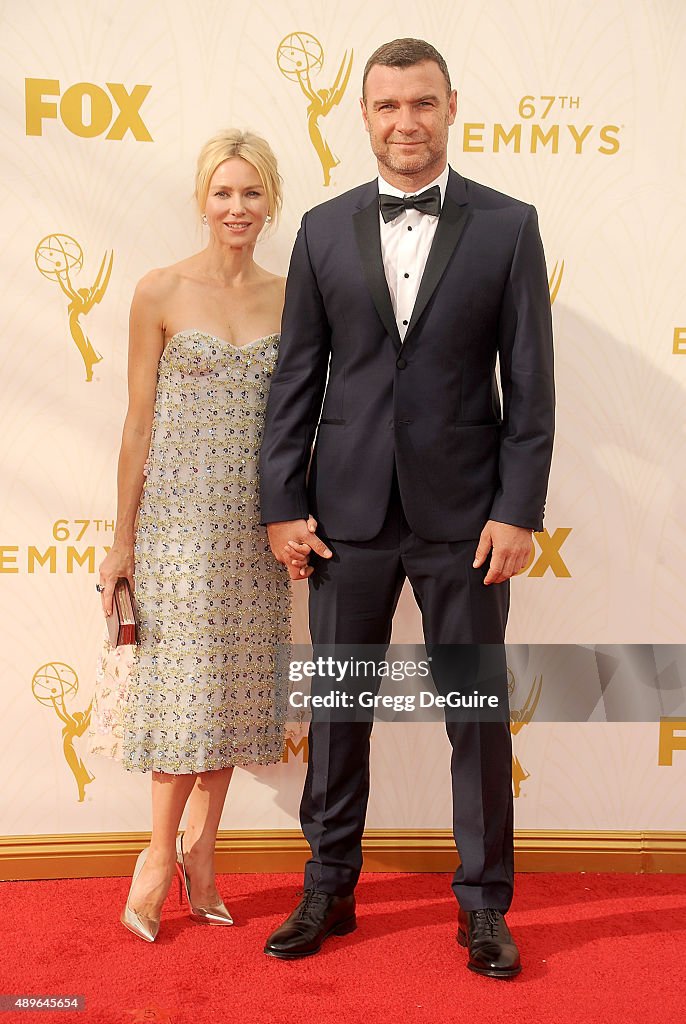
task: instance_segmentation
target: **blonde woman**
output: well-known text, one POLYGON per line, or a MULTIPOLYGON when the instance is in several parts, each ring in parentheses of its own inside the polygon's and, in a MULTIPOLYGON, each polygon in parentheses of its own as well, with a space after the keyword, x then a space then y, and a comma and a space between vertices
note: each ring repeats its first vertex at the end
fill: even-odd
POLYGON ((99 568, 103 612, 110 612, 115 581, 123 575, 133 582, 140 620, 140 646, 135 650, 122 710, 121 757, 126 769, 152 773, 152 838, 139 857, 121 922, 136 935, 153 942, 159 929, 161 909, 176 868, 184 885, 193 918, 217 925, 233 923, 215 885, 214 856, 217 831, 234 765, 278 763, 283 747, 284 692, 275 682, 276 650, 290 639, 290 578, 306 579, 308 546, 302 545, 280 564, 274 561, 259 513, 257 482, 258 455, 270 378, 276 362, 285 282, 254 262, 254 247, 265 225, 278 217, 282 198, 276 160, 267 142, 253 134, 230 130, 216 135, 202 148, 197 165, 196 198, 209 239, 202 252, 145 276, 136 287, 130 315, 129 400, 118 466, 118 508, 113 547, 99 568), (189 805, 186 832, 176 837, 185 805, 189 805))

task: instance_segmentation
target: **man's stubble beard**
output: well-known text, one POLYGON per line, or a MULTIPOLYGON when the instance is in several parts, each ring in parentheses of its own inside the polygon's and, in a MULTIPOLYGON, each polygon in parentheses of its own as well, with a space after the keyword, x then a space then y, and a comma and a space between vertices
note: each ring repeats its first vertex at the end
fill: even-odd
POLYGON ((434 165, 438 166, 443 164, 447 157, 448 125, 441 141, 435 141, 433 145, 421 155, 414 157, 407 157, 397 160, 393 156, 393 145, 383 142, 379 145, 373 132, 370 131, 370 141, 372 150, 378 162, 382 169, 386 168, 393 173, 407 177, 411 177, 422 173, 434 165))

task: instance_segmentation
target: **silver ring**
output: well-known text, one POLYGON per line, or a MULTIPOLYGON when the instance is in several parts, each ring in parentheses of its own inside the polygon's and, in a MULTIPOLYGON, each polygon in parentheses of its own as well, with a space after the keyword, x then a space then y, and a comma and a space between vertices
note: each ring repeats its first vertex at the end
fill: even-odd
POLYGON ((95 585, 96 590, 98 593, 102 593, 105 589, 105 587, 99 584, 95 585))

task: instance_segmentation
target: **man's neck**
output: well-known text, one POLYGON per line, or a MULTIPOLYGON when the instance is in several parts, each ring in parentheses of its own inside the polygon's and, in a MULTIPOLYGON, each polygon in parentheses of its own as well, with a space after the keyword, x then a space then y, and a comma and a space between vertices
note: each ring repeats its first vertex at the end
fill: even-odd
POLYGON ((393 187, 398 189, 409 195, 413 195, 438 178, 446 168, 447 162, 447 157, 439 163, 434 164, 415 173, 404 175, 378 163, 378 171, 381 178, 393 187))

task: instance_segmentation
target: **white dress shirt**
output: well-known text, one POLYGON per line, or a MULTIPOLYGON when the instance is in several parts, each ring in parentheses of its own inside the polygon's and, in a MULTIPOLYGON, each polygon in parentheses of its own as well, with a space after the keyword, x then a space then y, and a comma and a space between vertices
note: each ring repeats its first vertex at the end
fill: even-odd
MULTIPOLYGON (((386 224, 379 212, 380 223, 381 249, 385 274, 401 339, 404 339, 415 303, 419 287, 438 223, 438 218, 410 208, 386 224)), ((434 185, 439 185, 442 206, 444 200, 450 168, 447 164, 440 176, 419 190, 419 194, 434 185)), ((417 194, 403 192, 388 183, 379 175, 378 179, 379 193, 399 197, 417 194)))

